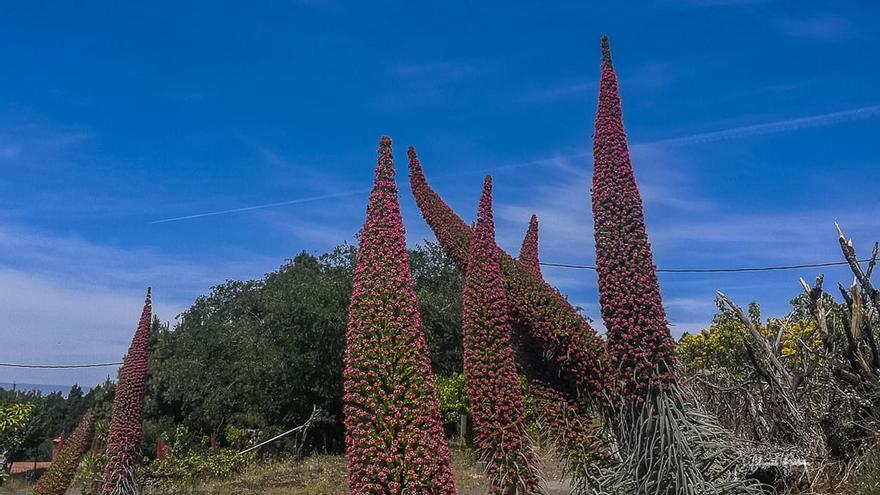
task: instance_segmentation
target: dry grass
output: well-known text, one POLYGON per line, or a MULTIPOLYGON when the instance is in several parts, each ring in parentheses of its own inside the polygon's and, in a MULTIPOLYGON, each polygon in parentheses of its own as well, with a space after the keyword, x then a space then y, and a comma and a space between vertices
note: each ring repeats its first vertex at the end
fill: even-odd
MULTIPOLYGON (((205 481, 193 486, 178 488, 177 493, 183 493, 205 495, 229 495, 233 494, 252 495, 348 495, 346 464, 344 456, 319 455, 306 458, 300 461, 278 461, 253 465, 240 474, 230 479, 205 481)), ((454 470, 460 493, 464 495, 475 495, 485 493, 485 479, 477 472, 472 458, 465 453, 454 452, 454 470)))

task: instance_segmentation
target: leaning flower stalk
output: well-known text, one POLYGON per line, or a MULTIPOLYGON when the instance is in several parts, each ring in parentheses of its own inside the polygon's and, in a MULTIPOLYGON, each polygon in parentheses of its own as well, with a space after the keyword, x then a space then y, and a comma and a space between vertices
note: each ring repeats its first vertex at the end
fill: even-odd
POLYGON ((75 475, 80 462, 89 447, 94 428, 94 413, 89 409, 83 416, 79 424, 70 436, 65 438, 63 445, 59 446, 59 451, 48 471, 40 478, 34 488, 33 495, 65 495, 75 475))
MULTIPOLYGON (((604 344, 580 313, 555 289, 496 246, 496 253, 509 300, 509 307, 517 328, 524 328, 541 346, 541 354, 557 372, 558 380, 572 397, 584 397, 592 404, 601 406, 605 411, 612 413, 615 400, 615 378, 611 371, 604 344)), ((442 249, 462 271, 466 271, 472 233, 472 229, 456 214, 428 184, 415 150, 411 147, 409 151, 410 182, 413 194, 420 211, 437 238, 442 249)))

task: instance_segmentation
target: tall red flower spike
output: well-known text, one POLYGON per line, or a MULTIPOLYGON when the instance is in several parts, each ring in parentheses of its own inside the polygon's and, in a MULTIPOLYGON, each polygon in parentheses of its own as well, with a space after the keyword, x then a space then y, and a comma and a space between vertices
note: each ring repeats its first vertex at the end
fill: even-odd
POLYGON ((508 318, 508 302, 496 253, 495 232, 492 208, 491 177, 487 177, 479 204, 477 225, 474 230, 463 294, 463 327, 464 365, 468 393, 472 406, 477 448, 481 456, 487 463, 487 472, 494 494, 525 494, 538 492, 538 479, 531 442, 527 434, 523 395, 517 372, 511 340, 511 328, 508 318))
POLYGON ((536 277, 542 278, 538 249, 538 220, 537 216, 533 214, 530 219, 530 223, 523 241, 518 259, 521 264, 532 271, 536 277))
POLYGON ((384 136, 379 143, 375 181, 370 197, 365 224, 361 233, 347 327, 344 375, 344 407, 350 492, 355 495, 378 494, 442 495, 456 492, 429 360, 429 356, 410 271, 404 231, 397 195, 390 138, 384 136))
POLYGON ((120 490, 120 485, 128 482, 134 465, 137 461, 143 433, 143 413, 148 364, 148 356, 151 337, 151 292, 148 287, 144 308, 138 326, 118 377, 106 449, 107 458, 102 493, 106 495, 114 494, 120 490))
POLYGON ((612 65, 608 37, 602 37, 602 72, 593 141, 594 162, 592 195, 601 313, 606 327, 610 358, 623 382, 623 392, 627 398, 641 398, 649 388, 674 383, 675 345, 669 331, 643 215, 642 202, 633 171, 624 130, 617 78, 612 65))
POLYGON ((70 436, 65 438, 63 444, 59 446, 59 450, 48 471, 40 478, 33 491, 34 495, 64 495, 72 481, 82 458, 89 446, 94 424, 94 416, 91 410, 87 410, 77 427, 70 436))
MULTIPOLYGON (((523 343, 521 351, 525 354, 523 368, 529 380, 529 389, 534 400, 534 408, 541 434, 550 441, 561 456, 567 470, 572 478, 588 476, 599 462, 607 462, 610 458, 608 441, 602 436, 600 427, 594 419, 594 414, 586 408, 582 402, 570 397, 555 387, 546 366, 542 365, 540 357, 533 346, 523 343)), ((533 214, 523 241, 518 261, 538 278, 542 277, 539 255, 538 217, 533 214)))
MULTIPOLYGON (((542 354, 554 364, 560 382, 572 383, 580 392, 611 411, 615 395, 614 377, 607 356, 604 343, 577 310, 557 291, 530 270, 523 267, 497 246, 496 253, 508 295, 511 314, 542 346, 542 354)), ((443 250, 461 270, 466 272, 472 232, 470 227, 456 214, 428 184, 414 148, 409 148, 410 184, 417 204, 443 250)))

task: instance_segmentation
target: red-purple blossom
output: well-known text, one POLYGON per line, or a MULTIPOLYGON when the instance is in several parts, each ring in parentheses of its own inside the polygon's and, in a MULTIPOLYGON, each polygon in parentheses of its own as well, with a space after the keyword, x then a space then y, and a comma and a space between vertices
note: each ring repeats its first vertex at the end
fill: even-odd
POLYGON ((592 196, 601 313, 606 327, 610 358, 623 383, 625 397, 641 398, 649 387, 674 383, 674 341, 671 337, 662 303, 656 271, 644 221, 642 202, 633 171, 623 124, 617 78, 612 65, 608 38, 602 37, 602 69, 593 143, 594 158, 592 196))
POLYGON ((160 436, 157 440, 156 449, 156 455, 155 453, 156 460, 164 460, 168 455, 168 446, 164 438, 160 436))
POLYGON ((538 249, 538 220, 537 216, 533 214, 530 219, 529 226, 523 240, 518 260, 524 266, 533 272, 537 277, 541 278, 541 270, 538 249))
POLYGON ((442 495, 456 492, 425 340, 410 270, 404 230, 397 195, 390 138, 382 137, 378 150, 379 156, 365 224, 361 233, 349 312, 344 369, 344 407, 350 492, 355 495, 384 494, 442 495))
MULTIPOLYGON (((607 444, 602 437, 592 413, 585 408, 583 403, 562 392, 554 385, 546 366, 540 358, 540 349, 524 343, 521 350, 523 354, 523 368, 529 380, 529 389, 534 400, 534 407, 540 431, 555 447, 561 456, 571 475, 576 477, 582 475, 598 461, 606 460, 610 458, 607 444)), ((538 218, 533 214, 523 241, 518 260, 523 266, 531 270, 536 277, 542 277, 538 253, 539 247, 538 218)))
MULTIPOLYGON (((529 390, 534 400, 534 406, 541 434, 551 442, 561 456, 571 476, 575 478, 586 475, 598 462, 607 461, 610 457, 607 443, 603 438, 593 413, 584 406, 583 402, 571 397, 558 389, 545 366, 541 365, 540 349, 524 343, 521 350, 523 354, 523 368, 529 380, 529 390)), ((540 260, 538 256, 538 215, 532 215, 517 260, 538 277, 542 277, 540 260)))
POLYGON ((34 495, 64 495, 72 481, 83 456, 88 449, 93 430, 94 416, 92 410, 87 410, 76 428, 69 437, 64 437, 59 445, 57 453, 48 471, 40 478, 33 491, 34 495))
POLYGON ((143 420, 144 398, 148 367, 148 356, 151 337, 151 292, 148 288, 142 315, 119 374, 112 410, 112 414, 106 447, 107 461, 104 474, 103 494, 108 495, 114 493, 119 485, 128 479, 137 460, 143 433, 143 420))
POLYGON ((473 233, 463 295, 463 329, 464 365, 468 394, 472 406, 476 445, 481 457, 487 462, 487 472, 494 494, 523 494, 538 492, 538 479, 531 442, 527 434, 523 395, 517 372, 511 340, 511 328, 508 318, 508 301, 502 278, 496 250, 491 190, 491 177, 487 177, 479 206, 477 223, 473 233))
MULTIPOLYGON (((559 380, 574 383, 581 392, 601 405, 610 406, 614 396, 614 376, 611 372, 604 343, 577 310, 556 290, 531 271, 523 267, 501 249, 496 247, 496 252, 509 299, 509 308, 514 319, 529 331, 542 347, 541 355, 554 364, 559 380)), ((462 271, 466 271, 472 232, 470 227, 456 214, 428 184, 414 149, 410 147, 410 184, 417 204, 444 251, 462 271)))

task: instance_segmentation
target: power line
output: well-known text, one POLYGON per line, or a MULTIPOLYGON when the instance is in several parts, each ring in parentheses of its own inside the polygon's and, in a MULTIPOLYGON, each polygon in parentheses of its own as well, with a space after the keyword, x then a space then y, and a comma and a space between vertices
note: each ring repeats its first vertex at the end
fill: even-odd
MULTIPOLYGON (((759 267, 727 268, 684 268, 680 269, 672 268, 660 268, 656 269, 657 272, 668 273, 731 273, 748 272, 777 271, 798 269, 827 267, 849 265, 848 261, 834 262, 821 263, 759 267)), ((596 265, 585 265, 561 263, 541 262, 542 266, 558 268, 579 269, 596 270, 596 265)), ((872 261, 868 258, 857 260, 859 263, 872 261)))
MULTIPOLYGON (((776 271, 799 269, 828 267, 848 265, 846 261, 834 262, 756 267, 728 268, 685 268, 681 269, 669 268, 658 268, 656 272, 669 273, 730 273, 776 271)), ((42 365, 28 364, 0 363, 0 367, 39 369, 74 369, 119 366, 123 364, 122 362, 114 362, 110 363, 81 364, 61 365, 42 365)), ((548 262, 541 262, 539 265, 556 268, 596 270, 596 265, 586 265, 548 262)), ((869 258, 856 260, 860 263, 873 261, 869 258)))
POLYGON ((44 365, 26 364, 4 363, 0 363, 0 367, 18 368, 41 369, 66 369, 89 368, 105 367, 118 366, 124 364, 121 362, 115 362, 111 363, 82 364, 60 365, 44 365))

